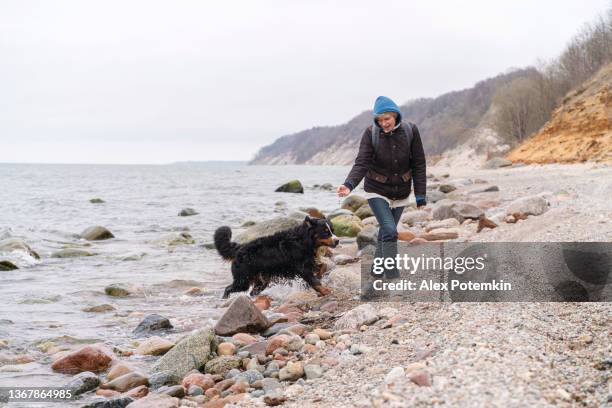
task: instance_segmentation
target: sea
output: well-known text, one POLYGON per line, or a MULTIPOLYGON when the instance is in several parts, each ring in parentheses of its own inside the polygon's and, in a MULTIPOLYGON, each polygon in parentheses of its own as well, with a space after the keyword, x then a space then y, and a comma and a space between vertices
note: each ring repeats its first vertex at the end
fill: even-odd
POLYGON ((340 207, 340 200, 334 190, 344 179, 350 168, 341 166, 263 166, 237 162, 195 162, 161 165, 7 164, 0 164, 0 188, 4 195, 0 203, 0 240, 20 239, 40 255, 38 260, 22 251, 0 252, 0 260, 9 260, 18 266, 18 270, 0 271, 0 339, 8 345, 0 347, 0 386, 21 386, 62 385, 68 378, 51 372, 49 350, 102 341, 112 346, 134 347, 132 331, 145 314, 156 313, 168 317, 179 332, 195 329, 218 317, 222 289, 231 282, 230 265, 222 260, 210 246, 215 228, 228 224, 236 235, 245 229, 241 227, 247 220, 256 222, 292 213, 306 207, 315 207, 326 213, 340 207), (88 242, 80 237, 82 230, 95 225, 105 226, 116 236, 112 240, 88 242), (52 253, 64 248, 77 248, 92 252, 93 256, 73 258, 53 258, 52 253), (104 287, 114 283, 126 285, 134 294, 124 298, 109 297, 104 292, 104 287), (299 179, 304 187, 304 194, 274 192, 277 187, 292 179, 299 179), (115 310, 102 313, 84 312, 84 308, 109 303, 115 310), (171 244, 172 240, 186 230, 195 243, 171 244), (28 355, 35 361, 24 364, 11 364, 9 356, 28 355), (183 294, 191 287, 202 287, 202 296, 190 296, 183 294), (183 208, 193 208, 198 214, 185 217, 177 216, 183 208), (314 186, 330 183, 335 187, 331 192, 314 186), (104 203, 90 203, 93 198, 100 198, 104 203))

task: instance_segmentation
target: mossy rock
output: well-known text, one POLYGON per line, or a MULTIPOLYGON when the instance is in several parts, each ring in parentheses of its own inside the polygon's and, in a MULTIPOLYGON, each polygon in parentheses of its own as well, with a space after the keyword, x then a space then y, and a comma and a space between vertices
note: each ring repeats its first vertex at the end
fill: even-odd
POLYGON ((299 193, 303 194, 304 190, 302 184, 299 180, 292 180, 282 185, 275 190, 275 192, 299 193))
POLYGON ((106 287, 105 286, 105 291, 106 295, 116 297, 125 297, 129 295, 130 293, 128 289, 124 286, 120 284, 112 284, 106 287))
POLYGON ((4 260, 0 261, 0 271, 7 271, 19 269, 16 265, 11 262, 7 260, 4 260))
POLYGON ((362 223, 360 218, 354 215, 339 215, 341 216, 334 217, 331 221, 333 228, 334 234, 338 236, 349 237, 356 237, 361 231, 364 227, 362 223))
POLYGON ((361 196, 353 194, 352 194, 347 197, 346 197, 342 203, 341 208, 349 210, 353 212, 357 211, 357 210, 365 204, 367 204, 367 199, 361 196))
POLYGON ((362 220, 369 217, 373 216, 374 214, 372 210, 369 205, 367 203, 363 205, 356 211, 355 210, 355 215, 361 219, 362 220))

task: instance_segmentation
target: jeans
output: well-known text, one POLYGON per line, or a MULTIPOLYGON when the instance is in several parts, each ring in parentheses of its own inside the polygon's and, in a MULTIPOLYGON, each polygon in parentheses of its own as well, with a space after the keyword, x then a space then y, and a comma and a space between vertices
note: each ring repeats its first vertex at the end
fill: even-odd
MULTIPOLYGON (((397 253, 397 241, 398 235, 397 230, 397 226, 403 211, 404 207, 390 208, 388 202, 381 198, 372 198, 367 200, 379 224, 378 241, 375 257, 391 258, 395 258, 397 253)), ((399 274, 396 268, 389 269, 385 270, 385 276, 389 278, 396 278, 399 274)))

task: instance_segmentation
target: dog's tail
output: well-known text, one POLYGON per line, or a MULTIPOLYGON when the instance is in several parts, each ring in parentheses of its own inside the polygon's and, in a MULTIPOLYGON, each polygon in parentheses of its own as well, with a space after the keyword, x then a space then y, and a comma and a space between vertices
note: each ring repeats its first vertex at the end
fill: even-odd
POLYGON ((222 226, 217 229, 214 234, 214 243, 217 250, 221 257, 226 260, 233 260, 237 251, 239 247, 239 243, 231 242, 232 232, 230 227, 226 226, 222 226))

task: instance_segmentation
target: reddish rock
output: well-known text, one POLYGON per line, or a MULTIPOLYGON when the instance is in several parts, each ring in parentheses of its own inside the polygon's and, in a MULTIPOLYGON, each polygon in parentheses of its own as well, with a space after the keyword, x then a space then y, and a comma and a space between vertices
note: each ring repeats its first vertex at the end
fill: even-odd
POLYGON ((427 372, 423 370, 418 370, 408 374, 408 377, 411 381, 419 386, 431 386, 431 375, 427 372))
POLYGON ((264 341, 261 341, 251 344, 240 349, 240 351, 248 351, 252 355, 264 355, 266 352, 267 343, 264 339, 264 341))
POLYGON ((205 391, 204 395, 209 398, 212 399, 212 398, 220 396, 220 391, 216 388, 210 388, 205 391))
POLYGON ((229 378, 231 379, 226 379, 219 382, 215 385, 215 388, 219 391, 221 392, 224 391, 234 385, 235 381, 236 380, 229 378))
POLYGON ((254 302, 258 309, 262 311, 265 310, 269 309, 271 307, 272 299, 270 296, 266 295, 260 295, 258 296, 257 296, 254 302))
POLYGON ((111 398, 120 395, 121 393, 117 391, 108 389, 98 389, 95 394, 102 397, 111 398))
POLYGON ((288 330, 297 335, 302 337, 306 331, 307 327, 305 325, 301 324, 297 324, 288 328, 288 330))
POLYGON ((265 353, 267 355, 271 354, 277 349, 286 346, 290 339, 290 337, 286 335, 278 335, 269 339, 267 342, 265 353))
POLYGON ((237 333, 232 336, 233 340, 237 343, 245 345, 249 345, 254 343, 258 341, 257 340, 256 338, 246 333, 237 333))
POLYGON ((235 394, 240 394, 246 392, 249 386, 248 381, 241 379, 241 380, 237 382, 230 387, 228 389, 230 393, 235 394))
POLYGON ((236 298, 216 324, 215 329, 216 334, 222 336, 230 336, 240 332, 257 333, 262 331, 269 327, 270 323, 248 296, 242 295, 236 298))
POLYGON ((124 362, 116 361, 112 366, 107 376, 107 380, 110 381, 114 380, 114 379, 126 374, 134 371, 132 367, 125 363, 124 362))
POLYGON ((302 314, 302 312, 298 307, 291 303, 286 303, 284 304, 279 306, 275 311, 277 313, 281 313, 285 314, 290 313, 295 313, 302 314))
POLYGON ((101 388, 110 389, 115 390, 121 392, 125 392, 133 388, 137 387, 141 385, 149 385, 148 378, 145 376, 137 372, 131 372, 117 378, 111 381, 101 385, 101 388))
POLYGON ((312 354, 316 352, 317 350, 316 346, 311 344, 305 344, 302 350, 307 353, 310 354, 312 354))
POLYGON ((236 346, 231 343, 226 342, 219 344, 217 349, 217 353, 219 356, 226 355, 234 355, 236 352, 236 346))
POLYGON ((78 350, 68 354, 54 362, 51 367, 54 371, 66 374, 76 374, 85 371, 89 371, 99 373, 105 371, 109 368, 114 357, 113 355, 108 353, 107 351, 95 346, 85 346, 78 350))
POLYGON ((215 383, 211 375, 207 375, 200 373, 193 373, 186 376, 182 381, 182 385, 185 390, 189 390, 190 385, 196 385, 202 388, 204 391, 215 386, 215 383))
POLYGON ((326 357, 322 359, 321 360, 321 365, 331 366, 335 366, 339 364, 339 362, 336 358, 330 357, 326 357))
POLYGON ((148 395, 149 391, 148 387, 144 385, 141 385, 130 390, 123 394, 127 396, 131 397, 135 399, 139 399, 144 397, 148 395))

